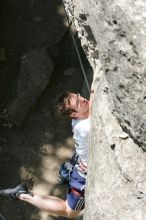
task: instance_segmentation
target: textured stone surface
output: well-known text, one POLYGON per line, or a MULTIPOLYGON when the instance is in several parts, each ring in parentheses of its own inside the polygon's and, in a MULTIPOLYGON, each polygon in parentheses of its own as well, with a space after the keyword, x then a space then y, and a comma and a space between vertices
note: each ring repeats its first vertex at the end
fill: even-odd
POLYGON ((145 50, 146 46, 146 2, 143 0, 129 1, 109 1, 95 0, 73 1, 65 0, 65 4, 68 14, 73 21, 78 31, 78 35, 81 40, 84 50, 94 71, 94 80, 93 85, 95 93, 92 116, 92 131, 89 150, 89 167, 86 197, 86 209, 84 219, 119 220, 146 220, 146 154, 145 156, 146 147, 146 64, 145 60, 146 56, 145 50))
POLYGON ((7 111, 8 114, 14 122, 15 124, 20 125, 21 125, 25 118, 28 114, 36 102, 38 98, 41 94, 48 84, 53 70, 53 63, 51 58, 48 53, 46 48, 42 47, 31 51, 25 54, 21 57, 20 71, 17 80, 16 84, 14 87, 16 91, 15 90, 15 95, 13 100, 10 104, 7 111))

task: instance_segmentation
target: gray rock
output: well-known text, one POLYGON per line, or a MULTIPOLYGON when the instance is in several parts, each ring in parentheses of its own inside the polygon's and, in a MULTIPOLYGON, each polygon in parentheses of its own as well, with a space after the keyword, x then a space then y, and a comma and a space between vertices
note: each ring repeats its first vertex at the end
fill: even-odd
POLYGON ((123 128, 134 140, 138 145, 144 149, 146 149, 146 125, 145 112, 146 104, 145 100, 146 88, 146 71, 145 58, 146 54, 144 48, 145 48, 146 40, 145 24, 146 20, 145 14, 146 4, 144 1, 136 2, 134 3, 130 1, 118 3, 119 2, 103 1, 99 1, 93 0, 89 2, 85 0, 84 3, 77 1, 71 1, 66 0, 66 9, 68 13, 74 20, 82 42, 83 48, 94 70, 99 66, 105 72, 109 88, 112 92, 112 95, 115 107, 115 115, 119 120, 123 128), (83 13, 86 17, 85 21, 80 18, 83 13))
POLYGON ((21 59, 20 70, 17 80, 16 84, 18 84, 13 87, 17 88, 14 99, 13 100, 9 105, 7 111, 8 114, 12 121, 17 125, 21 125, 28 114, 35 104, 38 98, 47 86, 51 77, 53 69, 53 64, 52 60, 49 55, 46 48, 42 47, 31 51, 23 55, 22 55, 21 59))
POLYGON ((145 50, 146 46, 146 3, 144 0, 138 1, 120 1, 86 0, 82 1, 74 0, 65 0, 65 4, 67 12, 71 20, 73 20, 77 30, 87 57, 94 71, 94 77, 93 86, 95 93, 92 116, 92 132, 89 147, 89 157, 88 164, 89 168, 86 195, 86 207, 84 219, 109 220, 146 220, 146 157, 145 153, 146 149, 146 64, 146 54, 145 50))

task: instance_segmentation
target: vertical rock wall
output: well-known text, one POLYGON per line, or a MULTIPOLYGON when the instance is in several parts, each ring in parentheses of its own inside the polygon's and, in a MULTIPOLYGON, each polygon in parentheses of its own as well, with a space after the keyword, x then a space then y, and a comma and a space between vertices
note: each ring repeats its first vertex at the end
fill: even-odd
POLYGON ((73 20, 83 47, 86 54, 94 71, 94 81, 93 85, 95 93, 92 116, 92 131, 89 148, 88 163, 89 168, 86 195, 86 207, 84 219, 109 220, 146 220, 146 157, 145 153, 146 149, 146 57, 146 2, 143 0, 137 0, 133 1, 129 0, 116 1, 106 0, 79 0, 65 0, 65 4, 67 12, 71 20, 73 20))

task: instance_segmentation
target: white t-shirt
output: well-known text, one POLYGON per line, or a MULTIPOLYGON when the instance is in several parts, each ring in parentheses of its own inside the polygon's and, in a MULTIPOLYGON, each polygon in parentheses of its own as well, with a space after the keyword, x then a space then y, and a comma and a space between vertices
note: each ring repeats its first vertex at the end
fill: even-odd
POLYGON ((88 141, 91 128, 90 121, 90 120, 88 117, 87 119, 83 119, 75 120, 77 119, 72 119, 72 125, 73 129, 72 130, 74 134, 73 135, 73 139, 75 140, 75 144, 76 152, 79 157, 84 164, 86 165, 87 163, 87 157, 88 141))

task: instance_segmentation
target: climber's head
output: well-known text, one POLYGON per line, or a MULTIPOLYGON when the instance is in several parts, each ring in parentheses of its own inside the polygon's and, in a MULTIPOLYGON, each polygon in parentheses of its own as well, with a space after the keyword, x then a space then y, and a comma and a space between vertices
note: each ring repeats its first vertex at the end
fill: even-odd
POLYGON ((58 111, 61 115, 70 117, 76 119, 81 119, 88 118, 89 114, 89 101, 81 96, 80 95, 79 93, 65 92, 67 93, 62 94, 59 98, 57 108, 58 106, 58 111))

